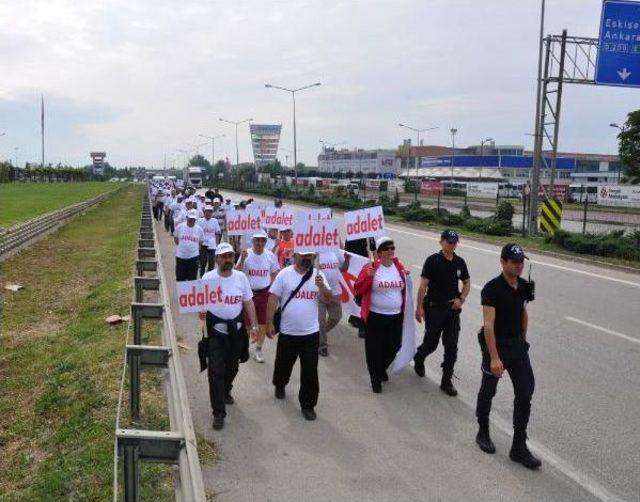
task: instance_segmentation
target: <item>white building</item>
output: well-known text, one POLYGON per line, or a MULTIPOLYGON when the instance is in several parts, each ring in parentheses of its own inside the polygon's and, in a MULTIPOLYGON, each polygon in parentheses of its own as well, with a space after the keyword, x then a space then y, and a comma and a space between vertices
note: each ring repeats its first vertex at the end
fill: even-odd
POLYGON ((325 148, 318 156, 318 172, 331 175, 340 172, 345 174, 351 172, 355 176, 360 176, 359 172, 364 176, 382 176, 391 174, 396 175, 399 173, 400 162, 397 156, 397 151, 392 149, 356 150, 325 148))

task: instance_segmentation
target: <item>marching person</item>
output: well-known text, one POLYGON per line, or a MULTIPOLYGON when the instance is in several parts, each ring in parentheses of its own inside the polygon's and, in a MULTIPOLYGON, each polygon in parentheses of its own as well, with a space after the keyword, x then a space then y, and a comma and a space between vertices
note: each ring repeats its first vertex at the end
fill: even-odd
POLYGON ((276 248, 278 243, 278 229, 276 228, 269 228, 267 232, 268 239, 267 240, 266 248, 274 253, 276 252, 276 248))
POLYGON ((280 268, 284 268, 292 264, 293 262, 294 247, 293 232, 291 227, 286 227, 281 230, 281 237, 276 247, 276 254, 280 268))
POLYGON ((514 430, 513 442, 509 455, 512 460, 532 469, 539 468, 542 462, 530 452, 526 445, 527 431, 535 383, 534 376, 529 357, 529 344, 527 340, 528 319, 526 303, 533 300, 532 283, 521 278, 524 266, 525 253, 519 245, 512 243, 504 246, 501 251, 501 259, 502 273, 485 284, 481 292, 481 300, 483 311, 483 328, 478 335, 482 353, 482 376, 481 385, 477 398, 476 414, 479 425, 476 441, 481 450, 487 453, 495 453, 496 449, 489 435, 489 417, 493 398, 496 392, 498 382, 506 369, 513 384, 514 396, 513 426, 514 430))
POLYGON ((198 280, 198 267, 200 252, 200 247, 204 240, 204 233, 201 227, 196 224, 197 216, 197 211, 192 209, 186 212, 186 222, 182 223, 177 227, 174 239, 175 244, 177 244, 176 255, 176 281, 198 280))
POLYGON ((318 268, 323 273, 332 292, 332 296, 330 300, 320 300, 318 305, 319 315, 319 355, 323 357, 328 357, 328 342, 327 333, 331 330, 338 324, 342 317, 341 287, 339 282, 340 274, 348 269, 350 261, 350 255, 347 253, 326 252, 318 254, 318 268))
POLYGON ((248 320, 252 341, 256 338, 258 330, 254 305, 252 301, 252 294, 248 279, 243 273, 233 269, 234 253, 229 243, 220 243, 215 250, 216 269, 206 273, 201 280, 207 280, 217 278, 219 281, 217 301, 210 306, 205 314, 200 316, 206 321, 207 343, 207 361, 210 401, 213 414, 213 428, 217 430, 223 429, 226 415, 226 405, 235 404, 231 393, 234 380, 238 372, 240 362, 245 362, 248 358, 249 339, 245 325, 243 311, 248 320))
POLYGON ((329 300, 332 295, 324 275, 313 267, 314 252, 295 252, 293 256, 294 263, 280 271, 271 286, 267 314, 267 336, 272 337, 276 334, 273 318, 279 305, 281 316, 273 377, 276 399, 285 399, 285 388, 289 381, 295 361, 300 358, 300 388, 298 396, 304 418, 311 421, 316 419, 315 407, 319 396, 318 366, 319 329, 318 316, 318 302, 321 296, 324 300, 329 300))
POLYGON ((207 270, 212 271, 215 267, 215 249, 219 241, 220 233, 220 228, 217 220, 212 217, 214 211, 212 205, 208 204, 204 208, 204 217, 198 219, 197 223, 202 229, 204 233, 204 240, 200 250, 200 278, 204 275, 207 270))
POLYGON ((164 210, 165 214, 164 227, 167 232, 171 231, 172 235, 174 230, 172 215, 172 207, 176 200, 176 193, 175 189, 171 189, 168 194, 164 202, 164 210))
POLYGON ((395 256, 395 245, 391 238, 384 236, 376 240, 376 259, 363 267, 354 285, 355 294, 361 296, 361 315, 365 329, 365 350, 367 366, 370 376, 373 393, 382 393, 381 383, 388 381, 387 369, 394 359, 401 346, 402 338, 402 330, 407 270, 395 256))
MULTIPOLYGON (((375 239, 371 237, 367 238, 355 239, 345 242, 344 250, 369 259, 376 250, 375 243, 375 239)), ((356 316, 351 315, 348 320, 349 324, 358 329, 358 334, 359 338, 365 338, 365 332, 363 320, 356 316)))
POLYGON ((213 216, 218 222, 220 229, 220 240, 225 240, 226 219, 225 212, 222 208, 218 199, 213 199, 213 216))
POLYGON ((441 251, 431 255, 425 261, 422 269, 420 286, 417 293, 415 317, 418 323, 425 322, 425 331, 423 342, 418 348, 414 358, 414 371, 420 378, 425 376, 424 359, 436 350, 441 336, 444 349, 444 359, 441 365, 442 369, 441 390, 449 396, 457 396, 457 391, 452 382, 454 367, 457 357, 458 340, 460 329, 460 315, 462 307, 470 291, 471 281, 465 261, 454 252, 460 240, 457 231, 449 229, 442 232, 440 241, 441 251), (463 284, 462 291, 459 290, 459 281, 463 284))
POLYGON ((242 250, 235 268, 243 272, 247 277, 253 293, 253 302, 255 307, 259 329, 254 356, 257 363, 264 363, 262 349, 266 335, 267 305, 269 297, 269 288, 278 272, 280 270, 274 254, 265 247, 267 240, 267 236, 263 231, 252 234, 252 248, 242 250))

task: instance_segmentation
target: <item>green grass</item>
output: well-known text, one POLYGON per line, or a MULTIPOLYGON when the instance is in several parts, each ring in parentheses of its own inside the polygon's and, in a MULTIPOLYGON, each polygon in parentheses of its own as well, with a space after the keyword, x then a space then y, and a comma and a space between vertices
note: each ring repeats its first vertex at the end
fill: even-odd
MULTIPOLYGON (((0 353, 0 473, 0 500, 107 500, 111 498, 115 417, 126 335, 126 324, 110 326, 103 320, 112 313, 127 315, 132 297, 134 261, 140 218, 143 186, 129 185, 113 197, 74 219, 60 230, 2 264, 2 283, 18 283, 25 287, 16 294, 2 289, 3 309, 0 327, 2 346, 0 353)), ((168 468, 153 465, 142 468, 146 500, 165 500, 173 498, 168 468)), ((144 377, 154 385, 143 384, 143 409, 149 420, 162 422, 164 398, 158 384, 160 379, 152 374, 144 377)))
POLYGON ((10 226, 48 212, 62 208, 69 205, 87 200, 101 193, 115 189, 120 185, 103 182, 84 182, 82 183, 12 183, 0 184, 0 226, 10 226))

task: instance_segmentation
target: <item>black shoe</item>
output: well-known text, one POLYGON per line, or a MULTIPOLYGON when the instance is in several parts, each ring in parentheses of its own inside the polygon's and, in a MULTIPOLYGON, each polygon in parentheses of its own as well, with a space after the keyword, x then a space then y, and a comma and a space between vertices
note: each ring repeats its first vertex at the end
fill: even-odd
POLYGON ((225 416, 220 414, 215 414, 213 420, 213 429, 216 430, 221 430, 224 426, 225 416))
POLYGON ((488 427, 480 427, 476 437, 476 442, 482 451, 489 454, 493 454, 497 451, 494 444, 490 437, 488 427))
POLYGON ((380 393, 382 392, 382 388, 381 381, 379 380, 373 380, 371 381, 372 391, 375 393, 380 393))
POLYGON ((286 396, 285 389, 284 387, 276 387, 275 390, 275 397, 278 399, 285 399, 286 396))
POLYGON ((323 357, 327 357, 329 355, 327 347, 323 347, 319 349, 319 355, 323 357))
POLYGON ((316 420, 317 416, 313 408, 303 408, 302 410, 302 414, 307 421, 312 421, 316 420))
POLYGON ((360 319, 358 317, 351 315, 348 319, 348 323, 353 327, 358 328, 360 323, 360 319))
POLYGON ((538 469, 541 465, 541 461, 530 452, 526 445, 526 439, 521 439, 517 440, 515 438, 509 454, 510 459, 515 462, 519 463, 529 469, 538 469))
POLYGON ((232 405, 236 402, 235 401, 232 395, 228 393, 225 395, 224 401, 226 405, 232 405))
POLYGON ((359 329, 358 333, 358 337, 362 339, 366 338, 365 337, 365 330, 363 329, 359 329))
POLYGON ((451 380, 452 379, 444 379, 444 377, 441 383, 440 388, 443 392, 449 396, 453 396, 451 397, 457 396, 458 393, 451 380))
POLYGON ((384 371, 381 376, 381 381, 383 382, 387 382, 389 381, 389 377, 387 372, 385 371, 384 371))
POLYGON ((414 358, 414 370, 416 374, 420 377, 425 377, 425 371, 424 360, 419 359, 415 357, 414 358))

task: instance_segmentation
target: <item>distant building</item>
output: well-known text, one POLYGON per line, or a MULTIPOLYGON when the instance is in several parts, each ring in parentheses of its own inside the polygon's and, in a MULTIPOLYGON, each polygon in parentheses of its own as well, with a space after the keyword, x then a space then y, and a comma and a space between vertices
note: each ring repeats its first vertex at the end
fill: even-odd
POLYGON ((351 150, 345 149, 337 150, 333 148, 325 148, 318 156, 318 171, 324 174, 333 175, 339 172, 346 173, 351 172, 355 175, 360 172, 364 177, 398 175, 399 167, 399 163, 396 150, 388 149, 362 150, 364 149, 351 150))
POLYGON ((102 176, 104 173, 104 160, 106 156, 106 152, 91 152, 90 155, 92 159, 92 171, 93 175, 98 176, 102 176))
POLYGON ((282 125, 256 124, 250 124, 250 132, 255 165, 258 169, 274 162, 276 158, 282 125))

